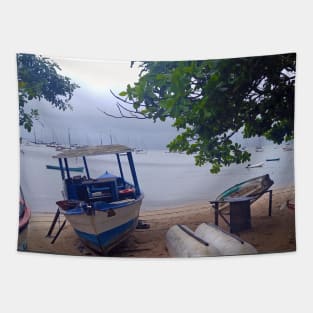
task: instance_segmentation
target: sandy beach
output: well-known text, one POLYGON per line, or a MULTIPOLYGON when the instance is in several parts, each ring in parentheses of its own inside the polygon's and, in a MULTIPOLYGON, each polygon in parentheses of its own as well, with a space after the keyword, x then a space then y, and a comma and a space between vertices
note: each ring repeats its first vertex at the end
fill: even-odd
MULTIPOLYGON (((167 231, 172 225, 179 224, 183 224, 194 230, 200 224, 204 222, 214 223, 214 218, 213 209, 208 202, 200 202, 191 205, 178 207, 173 209, 166 209, 142 212, 140 214, 140 219, 149 224, 150 229, 136 229, 129 238, 111 251, 109 256, 118 257, 164 258, 168 256, 165 240, 165 235, 167 231)), ((296 251, 295 226, 295 211, 287 207, 287 200, 294 202, 295 196, 294 186, 289 187, 273 190, 272 211, 272 216, 268 216, 268 194, 263 195, 261 198, 251 205, 251 220, 252 228, 248 230, 243 231, 238 234, 242 239, 250 243, 261 253, 283 252, 296 251)), ((76 235, 68 222, 54 244, 50 244, 53 238, 46 237, 54 215, 50 213, 33 213, 31 219, 28 231, 28 251, 33 252, 83 256, 98 256, 95 253, 84 246, 76 235)), ((225 222, 219 219, 220 225, 223 229, 230 231, 225 222)), ((60 226, 63 219, 61 216, 60 226)))

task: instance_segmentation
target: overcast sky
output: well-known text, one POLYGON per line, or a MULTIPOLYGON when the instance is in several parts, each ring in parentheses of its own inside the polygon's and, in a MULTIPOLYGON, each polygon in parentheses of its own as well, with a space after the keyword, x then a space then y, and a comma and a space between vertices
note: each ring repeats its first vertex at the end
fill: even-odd
POLYGON ((109 62, 86 60, 65 59, 52 57, 53 60, 60 66, 62 70, 61 74, 70 77, 73 81, 81 86, 74 91, 74 97, 70 100, 74 110, 60 111, 44 101, 36 101, 32 102, 31 106, 39 110, 40 118, 40 122, 34 122, 35 128, 30 135, 27 131, 21 130, 22 137, 34 140, 34 131, 37 139, 47 141, 52 141, 56 140, 60 143, 69 143, 68 135, 70 133, 71 143, 86 144, 109 144, 112 137, 113 143, 125 144, 134 147, 139 147, 147 149, 166 149, 166 144, 176 136, 177 132, 175 128, 171 127, 171 121, 161 122, 155 123, 151 120, 125 119, 114 119, 103 114, 99 109, 112 114, 119 115, 115 103, 118 101, 110 94, 110 88, 117 94, 121 91, 126 89, 127 84, 132 84, 138 79, 139 67, 130 68, 130 62, 109 62))
MULTIPOLYGON (((28 108, 37 108, 40 115, 39 121, 35 121, 31 134, 21 128, 21 137, 31 140, 37 139, 47 142, 56 141, 61 144, 69 144, 69 137, 71 144, 86 144, 90 145, 101 144, 107 144, 111 142, 145 149, 166 149, 166 145, 178 134, 177 129, 171 126, 172 122, 169 118, 164 122, 159 121, 155 123, 151 120, 127 119, 116 119, 105 115, 101 110, 116 115, 120 115, 116 106, 117 99, 110 92, 110 88, 116 94, 126 89, 127 84, 132 84, 137 81, 140 69, 136 66, 131 68, 130 61, 113 62, 96 60, 64 59, 56 57, 51 57, 62 69, 61 74, 70 77, 72 81, 80 85, 80 88, 76 89, 71 100, 72 110, 61 111, 53 107, 45 101, 34 101, 28 104, 28 108)), ((245 145, 251 145, 260 144, 257 138, 242 140, 241 134, 234 134, 233 139, 245 145)), ((264 138, 262 145, 267 141, 264 138)))

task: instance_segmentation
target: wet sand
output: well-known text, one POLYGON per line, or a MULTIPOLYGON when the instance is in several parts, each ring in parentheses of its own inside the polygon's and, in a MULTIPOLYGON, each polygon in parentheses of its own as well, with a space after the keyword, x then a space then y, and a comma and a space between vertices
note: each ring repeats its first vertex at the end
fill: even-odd
MULTIPOLYGON (((172 209, 166 209, 141 212, 140 219, 149 224, 150 229, 136 229, 128 239, 110 252, 109 256, 117 257, 163 258, 168 256, 165 240, 165 235, 168 229, 173 225, 178 224, 182 224, 186 225, 193 230, 200 224, 204 222, 214 223, 214 216, 212 206, 207 202, 201 202, 172 209)), ((248 230, 243 231, 238 234, 242 239, 250 243, 261 253, 283 252, 296 251, 295 226, 295 211, 287 207, 287 200, 294 202, 295 196, 294 185, 287 188, 273 190, 272 211, 272 216, 268 216, 268 194, 264 195, 251 205, 251 220, 252 228, 248 230)), ((69 255, 88 256, 97 256, 97 254, 85 247, 76 235, 68 222, 54 244, 50 244, 53 238, 46 237, 54 215, 50 213, 33 213, 31 219, 28 231, 28 251, 35 252, 69 255)), ((229 228, 223 220, 219 218, 220 226, 229 232, 229 228)), ((58 225, 53 233, 57 233, 58 225)), ((60 225, 64 219, 61 217, 60 225)))

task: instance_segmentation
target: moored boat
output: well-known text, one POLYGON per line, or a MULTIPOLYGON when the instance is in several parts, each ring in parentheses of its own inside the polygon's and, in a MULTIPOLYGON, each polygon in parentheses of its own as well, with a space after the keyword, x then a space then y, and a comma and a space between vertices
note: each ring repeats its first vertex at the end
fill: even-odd
POLYGON ((284 149, 282 150, 287 151, 291 151, 294 149, 292 147, 288 146, 282 148, 284 149))
MULTIPOLYGON (((83 172, 84 168, 85 167, 69 167, 69 169, 68 167, 69 171, 82 172, 83 172)), ((60 166, 50 165, 46 165, 46 168, 49 169, 57 170, 61 170, 60 166)))
POLYGON ((60 211, 71 225, 81 240, 90 248, 101 254, 107 254, 111 249, 122 241, 126 239, 137 226, 140 209, 143 198, 143 194, 140 189, 132 156, 132 150, 126 146, 118 145, 103 145, 99 146, 88 147, 65 151, 55 156, 59 161, 64 188, 65 200, 61 200, 56 202, 60 209, 60 211), (98 156, 96 155, 115 155, 120 174, 116 175, 106 171, 101 175, 96 178, 91 178, 89 172, 86 157, 98 156), (82 157, 86 174, 86 177, 77 176, 71 177, 67 159, 82 157), (132 184, 125 179, 120 156, 126 153, 132 179, 132 184))
POLYGON ((28 227, 31 215, 31 211, 28 205, 26 204, 24 196, 21 188, 20 188, 19 209, 19 222, 18 239, 18 243, 17 250, 19 251, 23 251, 27 250, 27 239, 28 227))
POLYGON ((249 164, 245 167, 247 168, 251 168, 262 167, 264 164, 264 162, 258 162, 260 163, 253 164, 249 164))
POLYGON ((278 158, 271 158, 265 160, 267 161, 279 161, 280 160, 279 156, 278 158))
POLYGON ((136 154, 146 154, 147 152, 147 151, 141 148, 136 148, 135 151, 136 154))

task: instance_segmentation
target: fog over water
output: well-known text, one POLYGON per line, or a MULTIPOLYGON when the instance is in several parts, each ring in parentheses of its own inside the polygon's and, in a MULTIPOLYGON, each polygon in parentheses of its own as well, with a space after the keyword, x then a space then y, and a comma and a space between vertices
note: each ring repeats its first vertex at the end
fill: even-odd
MULTIPOLYGON (((219 174, 210 174, 210 164, 200 167, 195 166, 193 156, 188 156, 184 154, 167 153, 163 150, 149 150, 144 154, 133 154, 140 186, 145 196, 142 206, 142 210, 150 210, 173 207, 215 199, 217 195, 233 185, 242 181, 268 173, 274 182, 273 189, 288 186, 294 184, 294 156, 293 151, 284 151, 281 146, 264 146, 264 152, 255 152, 254 148, 248 149, 252 154, 250 163, 253 164, 264 161, 263 167, 246 169, 247 163, 223 168, 219 174), (279 161, 266 162, 266 158, 276 158, 280 157, 279 161)), ((60 171, 46 169, 47 164, 58 165, 57 160, 51 157, 57 153, 53 148, 37 145, 26 146, 22 144, 21 163, 21 184, 26 200, 34 212, 53 212, 57 209, 55 202, 62 199, 62 183, 60 171)), ((87 157, 91 177, 96 178, 107 170, 114 174, 120 174, 114 156, 87 157)), ((122 158, 124 173, 126 178, 131 181, 127 161, 122 158)), ((84 166, 81 159, 69 159, 69 166, 84 166)))
MULTIPOLYGON (((123 118, 113 118, 105 115, 102 111, 115 115, 120 115, 116 105, 117 99, 111 94, 110 89, 117 95, 126 88, 127 84, 132 84, 138 80, 139 69, 135 66, 130 69, 130 62, 109 62, 53 58, 62 68, 61 74, 70 77, 73 82, 79 84, 80 88, 76 89, 70 103, 73 109, 62 111, 52 107, 47 101, 43 100, 30 101, 25 107, 26 112, 31 108, 38 109, 40 115, 39 120, 34 122, 34 126, 30 134, 21 127, 20 136, 31 141, 56 142, 60 144, 86 144, 90 145, 116 143, 148 149, 165 149, 167 144, 178 134, 177 129, 171 126, 173 122, 170 118, 163 122, 159 121, 155 122, 149 119, 143 120, 123 118)), ((248 146, 256 144, 258 139, 252 139, 242 140, 241 134, 236 134, 233 139, 248 146)), ((262 144, 266 144, 265 139, 262 144)))

